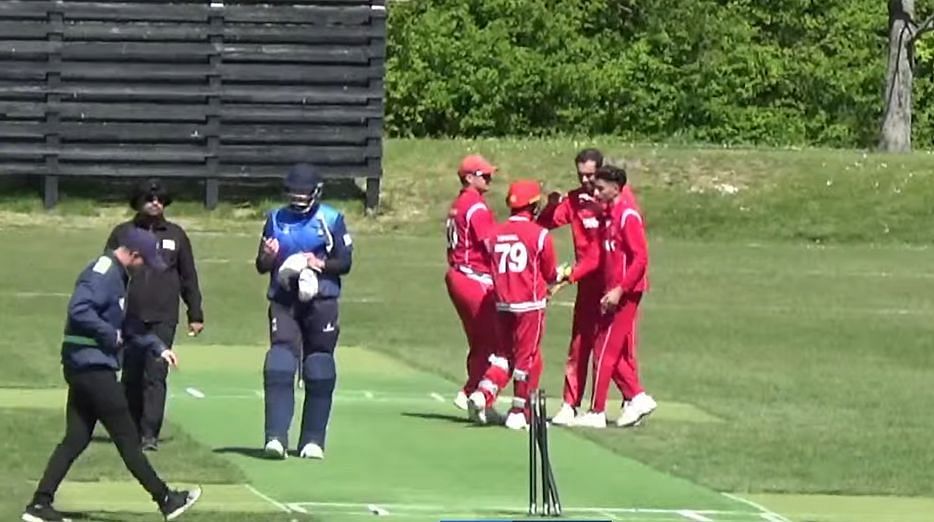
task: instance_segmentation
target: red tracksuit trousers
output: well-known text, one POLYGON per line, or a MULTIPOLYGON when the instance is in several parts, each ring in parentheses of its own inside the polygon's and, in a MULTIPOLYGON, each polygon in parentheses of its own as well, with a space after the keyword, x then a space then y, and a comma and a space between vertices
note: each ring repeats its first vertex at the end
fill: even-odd
MULTIPOLYGON (((602 278, 590 276, 579 281, 574 307, 571 338, 565 365, 564 402, 576 408, 580 407, 585 392, 592 354, 599 329, 600 309, 600 300, 604 294, 602 278)), ((626 387, 622 378, 623 372, 614 372, 612 379, 627 401, 631 396, 626 393, 626 387)), ((632 354, 635 353, 636 332, 638 323, 637 314, 628 342, 633 344, 632 354)), ((624 358, 619 363, 629 365, 630 361, 624 358)))
POLYGON ((623 296, 616 311, 610 314, 600 315, 598 331, 593 356, 593 377, 591 411, 605 412, 610 381, 615 380, 621 389, 624 399, 630 399, 643 391, 639 376, 636 356, 635 329, 639 303, 642 297, 642 293, 634 293, 623 296))
POLYGON ((518 313, 499 311, 497 318, 497 327, 504 356, 496 357, 489 366, 480 385, 488 407, 493 405, 499 392, 504 388, 512 375, 514 390, 513 408, 527 408, 529 398, 533 390, 538 389, 543 368, 543 360, 541 352, 541 342, 545 328, 545 309, 518 313))
POLYGON ((460 319, 468 342, 468 353, 466 361, 467 379, 462 390, 468 395, 475 391, 489 364, 489 355, 500 352, 496 326, 496 311, 492 286, 478 281, 455 269, 448 269, 445 279, 448 292, 460 319))
POLYGON ((580 406, 585 391, 591 355, 598 332, 598 322, 600 315, 600 300, 603 294, 603 284, 602 277, 598 274, 583 278, 578 282, 573 314, 572 332, 565 367, 564 396, 564 402, 576 408, 580 406))

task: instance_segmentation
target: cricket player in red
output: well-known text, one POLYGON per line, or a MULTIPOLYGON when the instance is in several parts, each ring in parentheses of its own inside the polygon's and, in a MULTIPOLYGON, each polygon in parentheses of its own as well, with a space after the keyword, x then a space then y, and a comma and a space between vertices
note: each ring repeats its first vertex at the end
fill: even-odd
POLYGON ((529 180, 521 180, 510 185, 506 201, 512 213, 507 221, 497 226, 489 238, 497 315, 497 327, 501 340, 502 353, 494 357, 477 391, 470 396, 471 409, 480 413, 492 405, 498 393, 508 382, 511 370, 514 387, 514 397, 512 407, 505 420, 505 425, 512 429, 524 429, 528 426, 529 398, 532 392, 538 388, 542 370, 541 340, 545 329, 545 310, 550 286, 557 280, 556 259, 553 241, 547 230, 534 222, 541 195, 539 183, 529 180))
POLYGON ((491 233, 494 226, 494 217, 484 198, 496 168, 482 156, 470 155, 463 159, 458 169, 462 189, 450 208, 446 224, 448 269, 445 278, 447 290, 462 324, 468 343, 468 353, 466 363, 467 379, 454 401, 457 408, 468 410, 468 396, 475 391, 487 367, 490 356, 498 351, 497 346, 499 341, 494 330, 495 316, 495 303, 493 297, 493 282, 490 272, 489 256, 483 241, 491 233))
POLYGON ((634 426, 656 409, 656 403, 644 390, 639 379, 634 332, 639 303, 647 288, 648 247, 641 214, 631 198, 624 197, 622 189, 626 184, 626 174, 623 169, 611 166, 605 166, 597 170, 594 181, 597 197, 608 205, 604 226, 603 256, 601 264, 606 291, 601 299, 597 338, 593 356, 593 382, 590 412, 574 419, 574 425, 601 428, 606 426, 606 404, 610 382, 617 373, 624 397, 628 402, 616 424, 622 427, 634 426))
POLYGON ((596 339, 599 304, 604 288, 602 275, 598 269, 601 255, 601 225, 604 205, 594 197, 593 177, 597 169, 603 166, 603 155, 598 149, 585 149, 578 153, 575 160, 580 186, 563 196, 553 192, 549 197, 549 204, 538 217, 538 223, 549 230, 570 224, 575 253, 575 263, 573 267, 561 266, 558 271, 559 282, 564 281, 578 286, 574 307, 571 339, 565 364, 564 399, 562 406, 551 421, 555 425, 569 425, 581 404, 586 382, 590 357, 596 339))

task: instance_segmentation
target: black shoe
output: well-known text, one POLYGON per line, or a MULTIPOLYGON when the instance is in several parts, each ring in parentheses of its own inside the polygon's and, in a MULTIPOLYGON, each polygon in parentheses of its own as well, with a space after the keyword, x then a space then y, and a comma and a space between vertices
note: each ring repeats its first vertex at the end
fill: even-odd
POLYGON ((193 506, 196 501, 200 498, 202 491, 200 487, 196 487, 189 491, 170 491, 163 502, 160 505, 160 511, 164 516, 166 521, 173 520, 181 515, 193 506))
POLYGON ((70 520, 57 511, 48 504, 32 504, 27 507, 22 515, 21 520, 25 522, 66 522, 70 520))
POLYGON ((141 440, 141 447, 143 451, 158 451, 158 442, 156 438, 146 437, 141 440))

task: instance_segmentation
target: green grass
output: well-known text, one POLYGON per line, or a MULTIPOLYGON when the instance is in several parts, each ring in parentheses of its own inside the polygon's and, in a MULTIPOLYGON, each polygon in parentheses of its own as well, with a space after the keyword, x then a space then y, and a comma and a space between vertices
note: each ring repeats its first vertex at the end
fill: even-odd
MULTIPOLYGON (((559 139, 539 140, 426 140, 386 139, 385 148, 382 215, 353 223, 357 230, 435 234, 458 187, 454 172, 460 157, 469 152, 482 152, 502 168, 488 199, 502 216, 504 212, 503 196, 509 181, 521 177, 540 179, 548 189, 569 189, 576 184, 572 159, 579 148, 599 145, 613 161, 624 161, 633 185, 645 208, 649 229, 655 238, 727 240, 782 240, 833 243, 925 244, 934 240, 934 191, 934 157, 928 151, 896 156, 852 150, 693 147, 627 143, 609 137, 590 140, 559 139)), ((278 203, 278 187, 222 185, 222 205, 210 215, 201 208, 202 184, 188 181, 180 186, 180 196, 170 213, 201 229, 253 231, 263 211, 278 203)), ((56 223, 110 223, 129 214, 123 195, 127 186, 106 187, 83 180, 62 180, 64 200, 45 220, 56 223)), ((35 224, 42 209, 36 182, 31 186, 10 186, 0 191, 0 222, 25 226, 35 224)), ((325 195, 355 218, 362 216, 362 191, 350 182, 329 184, 325 195)))
MULTIPOLYGON (((395 504, 449 505, 474 516, 505 515, 462 505, 464 484, 487 505, 514 506, 524 498, 524 470, 514 465, 517 441, 501 430, 474 430, 450 420, 459 412, 426 396, 427 389, 450 398, 463 376, 464 338, 443 286, 444 256, 441 223, 458 184, 452 173, 461 155, 478 150, 502 167, 489 200, 501 217, 507 181, 521 177, 540 178, 549 190, 574 186, 572 158, 578 148, 595 145, 625 161, 651 227, 652 292, 644 302, 640 346, 643 377, 662 407, 643 429, 561 432, 554 438, 564 495, 590 505, 737 508, 711 491, 738 492, 798 521, 923 520, 934 497, 934 455, 930 451, 933 354, 929 346, 934 328, 934 276, 928 246, 934 239, 934 157, 924 152, 889 157, 859 151, 695 148, 561 139, 553 140, 387 140, 382 214, 364 221, 359 190, 349 183, 328 185, 329 200, 347 210, 358 253, 342 310, 341 386, 327 466, 307 470, 304 462, 271 463, 225 447, 256 448, 261 441, 260 399, 197 401, 182 392, 187 384, 210 390, 257 387, 266 333, 263 279, 251 269, 263 210, 277 204, 277 188, 222 186, 223 205, 211 214, 201 209, 199 184, 187 183, 170 213, 191 229, 203 283, 208 328, 200 338, 183 340, 181 370, 173 375, 167 442, 152 460, 172 484, 208 483, 204 507, 189 520, 293 520, 262 499, 246 497, 237 484, 248 482, 285 502, 344 500, 339 506, 312 505, 323 521, 353 519, 369 498, 395 504), (361 387, 394 398, 391 407, 346 397, 361 387), (363 457, 378 450, 388 454, 385 469, 363 457), (607 489, 583 488, 592 474, 605 479, 607 489), (922 497, 902 501, 885 495, 922 497), (410 403, 396 399, 426 395, 410 403)), ((36 187, 13 185, 3 177, 0 192, 0 240, 6 247, 0 279, 1 387, 42 389, 62 386, 58 351, 67 296, 81 265, 99 253, 110 227, 129 216, 120 188, 63 180, 64 200, 53 212, 42 212, 36 187)), ((14 518, 25 503, 48 455, 61 435, 62 411, 54 392, 37 391, 31 409, 16 395, 0 389, 1 515, 14 518)), ((152 504, 131 480, 111 445, 99 439, 78 462, 69 478, 104 482, 67 482, 60 498, 64 506, 90 514, 94 520, 156 520, 152 504)), ((560 389, 574 291, 566 291, 549 311, 544 387, 555 395, 560 389)), ((411 506, 395 509, 403 519, 426 519, 411 506)), ((564 259, 570 255, 566 230, 557 234, 564 259)), ((633 519, 633 513, 612 512, 606 518, 633 519)))
MULTIPOLYGON (((831 493, 934 496, 934 457, 927 448, 934 421, 928 410, 934 396, 929 384, 934 358, 928 342, 934 329, 934 274, 927 249, 895 246, 817 246, 680 241, 666 238, 652 242, 652 294, 646 299, 641 328, 641 362, 648 389, 664 402, 689 403, 724 422, 698 422, 661 415, 641 430, 579 433, 615 453, 716 490, 739 492, 831 493)), ((413 367, 447 379, 448 388, 436 391, 450 397, 463 375, 464 339, 444 289, 442 237, 368 235, 357 237, 357 264, 347 281, 341 344, 381 351, 413 367)), ((0 309, 5 335, 0 347, 7 359, 0 369, 0 381, 6 386, 59 387, 58 353, 66 297, 41 293, 68 292, 78 267, 98 251, 107 228, 67 231, 39 228, 0 230, 0 241, 16 247, 17 255, 7 258, 0 280, 0 309)), ((181 347, 182 366, 172 382, 186 382, 186 360, 197 359, 199 346, 253 346, 256 383, 265 337, 264 279, 256 275, 249 262, 255 252, 254 235, 194 235, 205 293, 207 328, 202 337, 181 347)), ((574 297, 569 291, 551 308, 545 341, 546 389, 558 393, 571 310, 565 304, 574 297)), ((59 433, 52 428, 37 452, 49 450, 59 433)), ((237 435, 247 444, 258 444, 259 432, 237 435)), ((564 258, 569 254, 565 232, 558 234, 564 258)), ((111 476, 120 476, 121 465, 113 458, 111 476)), ((197 421, 184 426, 197 436, 197 421)), ((222 348, 210 351, 224 361, 222 348)))

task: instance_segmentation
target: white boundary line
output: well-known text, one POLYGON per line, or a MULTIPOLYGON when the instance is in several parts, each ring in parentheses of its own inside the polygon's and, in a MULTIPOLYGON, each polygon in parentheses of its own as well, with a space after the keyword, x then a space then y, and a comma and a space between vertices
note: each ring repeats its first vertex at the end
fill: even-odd
POLYGON ((713 522, 713 520, 695 511, 691 510, 680 510, 676 512, 683 517, 696 522, 713 522))
POLYGON ((770 510, 762 505, 755 502, 736 495, 724 492, 721 492, 722 495, 730 499, 744 504, 763 512, 761 513, 782 522, 791 522, 790 520, 777 513, 770 510))
POLYGON ((258 497, 269 503, 277 508, 282 511, 287 513, 291 513, 292 511, 289 507, 284 504, 279 502, 257 490, 255 487, 249 484, 247 484, 244 486, 248 489, 258 497))

